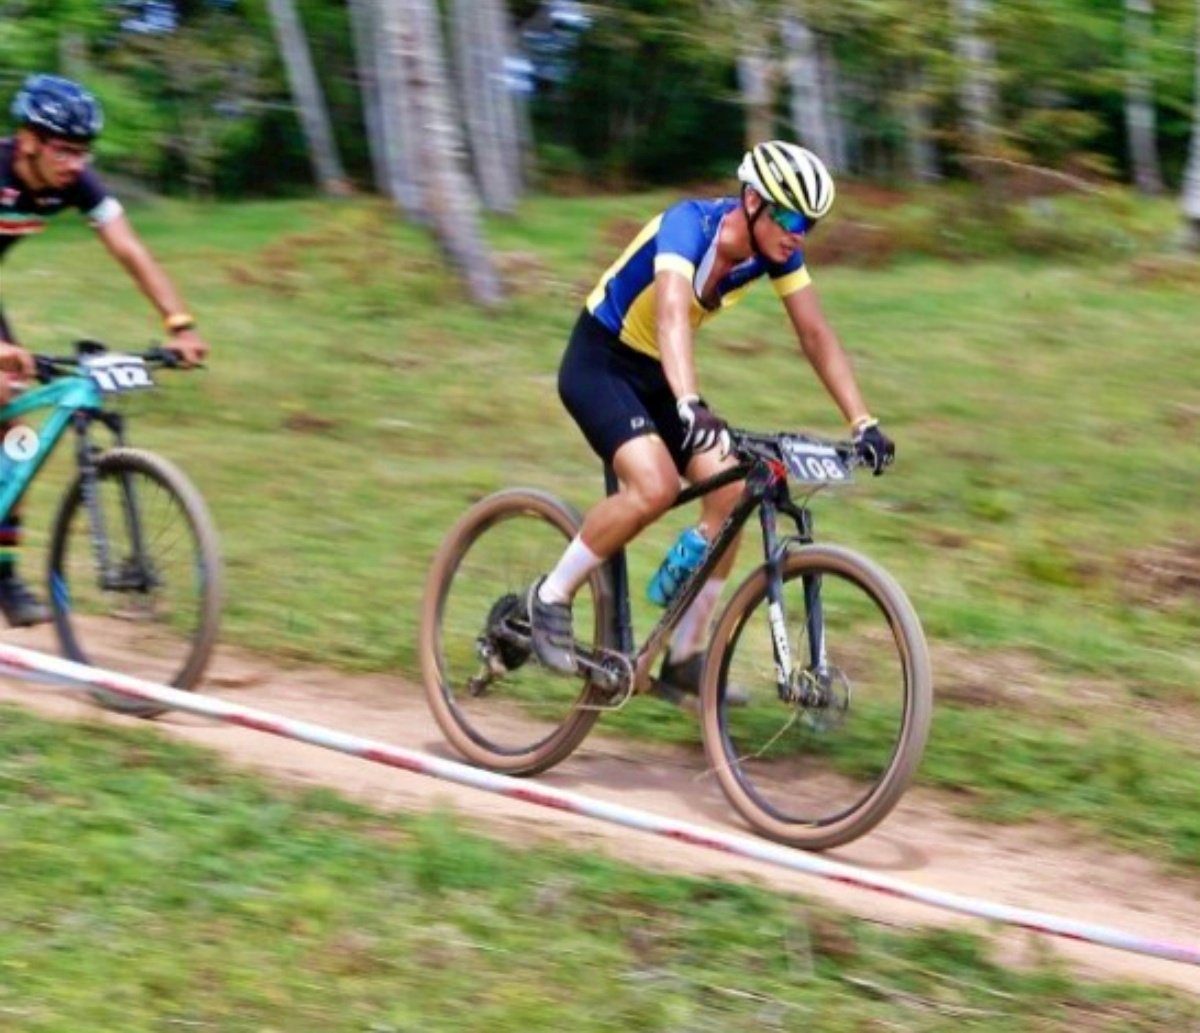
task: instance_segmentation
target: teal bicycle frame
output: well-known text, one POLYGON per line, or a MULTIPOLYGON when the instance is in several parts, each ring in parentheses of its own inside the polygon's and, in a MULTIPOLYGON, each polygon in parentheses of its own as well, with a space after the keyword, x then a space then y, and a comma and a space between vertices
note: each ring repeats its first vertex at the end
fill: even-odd
MULTIPOLYGON (((26 460, 12 459, 5 449, 0 457, 0 520, 7 519, 54 450, 66 430, 73 425, 81 433, 93 419, 99 419, 114 432, 119 443, 123 441, 122 421, 119 414, 103 411, 103 394, 92 378, 82 375, 63 377, 27 391, 0 408, 0 422, 6 423, 20 420, 29 413, 49 408, 49 414, 37 429, 38 443, 36 452, 26 460)), ((85 447, 79 457, 82 463, 87 462, 85 447)))

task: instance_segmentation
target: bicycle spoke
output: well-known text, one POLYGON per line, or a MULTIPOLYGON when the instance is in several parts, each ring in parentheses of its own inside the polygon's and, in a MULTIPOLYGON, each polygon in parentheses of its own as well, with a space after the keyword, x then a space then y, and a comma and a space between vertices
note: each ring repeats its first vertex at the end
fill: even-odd
MULTIPOLYGON (((569 750, 595 719, 581 708, 592 692, 581 678, 564 676, 543 668, 531 654, 525 596, 536 579, 554 567, 573 531, 565 516, 543 501, 541 512, 518 501, 508 507, 502 502, 494 510, 481 511, 477 524, 472 518, 446 541, 428 590, 422 632, 422 655, 430 701, 440 724, 457 747, 478 763, 498 769, 522 772, 543 768, 569 750)), ((578 592, 574 607, 575 629, 583 647, 592 649, 601 628, 591 581, 578 592)))
POLYGON ((815 571, 792 561, 783 582, 787 637, 794 669, 786 692, 779 691, 763 578, 759 592, 742 596, 745 608, 722 619, 733 626, 721 630, 710 662, 718 665, 709 690, 713 713, 706 717, 706 745, 716 774, 738 809, 765 832, 785 841, 820 847, 846 841, 876 823, 896 803, 923 745, 928 718, 928 686, 923 644, 906 621, 896 621, 874 587, 855 566, 832 564, 815 571), (749 699, 744 707, 717 705, 718 685, 737 686, 749 699), (807 602, 803 574, 820 573, 819 619, 810 618, 817 601, 810 588, 807 602), (824 650, 811 648, 811 635, 824 633, 824 650))

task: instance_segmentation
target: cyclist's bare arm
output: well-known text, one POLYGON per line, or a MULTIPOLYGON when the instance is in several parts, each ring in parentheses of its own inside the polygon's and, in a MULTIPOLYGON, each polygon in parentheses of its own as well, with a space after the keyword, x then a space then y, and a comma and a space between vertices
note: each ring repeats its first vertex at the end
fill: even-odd
MULTIPOLYGON (((126 216, 122 214, 96 227, 96 232, 111 255, 125 268, 142 292, 166 319, 186 312, 182 299, 168 276, 146 247, 126 216)), ((207 343, 191 328, 174 334, 167 346, 180 354, 187 364, 202 362, 209 349, 207 343)))
POLYGON ((867 415, 869 411, 860 392, 850 361, 822 310, 815 286, 809 285, 786 296, 783 301, 804 353, 819 378, 849 424, 867 415))
POLYGON ((27 378, 33 377, 35 371, 34 360, 30 352, 15 343, 0 340, 0 371, 17 374, 27 378))
POLYGON ((693 333, 689 318, 692 295, 692 285, 688 278, 678 271, 664 269, 655 275, 656 333, 664 372, 676 398, 699 395, 693 352, 693 333))

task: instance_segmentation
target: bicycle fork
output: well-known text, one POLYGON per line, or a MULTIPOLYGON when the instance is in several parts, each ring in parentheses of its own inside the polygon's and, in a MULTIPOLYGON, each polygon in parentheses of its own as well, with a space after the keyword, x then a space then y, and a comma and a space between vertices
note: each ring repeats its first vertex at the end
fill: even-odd
MULTIPOLYGON (((803 702, 803 691, 797 684, 788 635, 783 597, 782 563, 787 549, 779 547, 774 506, 763 504, 759 510, 766 557, 768 616, 775 662, 778 695, 781 700, 788 703, 803 702)), ((804 594, 806 636, 808 643, 808 672, 823 671, 827 664, 825 630, 821 597, 821 580, 819 575, 802 575, 804 594)), ((811 533, 807 511, 789 509, 789 514, 797 520, 801 541, 810 540, 811 533)))
POLYGON ((125 517, 132 554, 122 566, 129 569, 117 569, 111 549, 111 543, 99 494, 99 471, 95 451, 87 432, 91 419, 100 419, 114 433, 118 446, 124 443, 123 426, 120 413, 76 414, 76 430, 78 434, 77 459, 81 477, 81 494, 84 508, 88 518, 91 543, 96 565, 98 587, 103 591, 124 590, 146 590, 143 531, 133 484, 127 476, 121 476, 122 510, 125 517))

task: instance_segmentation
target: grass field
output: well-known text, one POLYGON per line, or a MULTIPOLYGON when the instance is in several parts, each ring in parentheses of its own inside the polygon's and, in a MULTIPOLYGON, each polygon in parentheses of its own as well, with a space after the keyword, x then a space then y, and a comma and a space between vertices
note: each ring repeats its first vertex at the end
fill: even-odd
POLYGON ((229 1033, 573 1030, 781 1030, 785 1029, 1039 1032, 1190 1030, 1200 1018, 1196 1001, 1160 989, 1079 984, 1043 958, 1015 971, 1000 964, 979 939, 949 930, 908 936, 745 886, 648 875, 605 860, 555 849, 514 850, 465 833, 443 815, 410 820, 374 814, 326 792, 286 793, 220 767, 204 754, 137 727, 121 729, 53 724, 4 707, 0 720, 0 1028, 22 1033, 196 1029, 229 1033))
MULTIPOLYGON (((867 551, 905 584, 933 641, 938 705, 921 781, 955 789, 969 812, 996 821, 1042 816, 1074 821, 1126 846, 1194 869, 1200 865, 1200 539, 1196 519, 1200 457, 1200 271, 1170 253, 1171 205, 1130 207, 1118 197, 1092 206, 1063 201, 1046 219, 1024 219, 1014 240, 1058 241, 1053 258, 1005 257, 970 219, 945 224, 941 237, 968 253, 975 233, 989 259, 897 258, 877 268, 813 264, 825 307, 855 359, 866 395, 900 446, 893 473, 816 504, 818 537, 867 551)), ((134 440, 176 459, 202 488, 222 529, 230 579, 226 640, 293 660, 415 675, 415 630, 423 577, 440 537, 469 501, 517 482, 556 491, 583 508, 600 492, 599 468, 556 398, 557 361, 582 296, 634 229, 666 199, 657 195, 600 199, 537 199, 488 231, 510 290, 509 304, 490 314, 469 307, 427 241, 379 204, 298 202, 205 207, 160 203, 135 211, 136 222, 185 291, 216 351, 207 373, 164 377, 165 389, 135 402, 134 440)), ((4 265, 5 307, 28 345, 51 352, 80 334, 140 346, 158 332, 144 304, 80 226, 58 225, 45 238, 22 245, 4 265)), ((765 288, 705 331, 698 346, 701 385, 715 406, 739 425, 840 432, 835 410, 798 354, 771 292, 765 288)), ((695 723, 655 706, 634 707, 600 726, 610 732, 696 741, 695 723)), ((901 240, 928 241, 934 200, 879 211, 851 197, 850 218, 890 226, 901 240)), ((639 626, 654 619, 639 591, 684 516, 651 530, 630 552, 639 626)), ((61 462, 35 490, 26 519, 36 547, 65 469, 61 462)))

